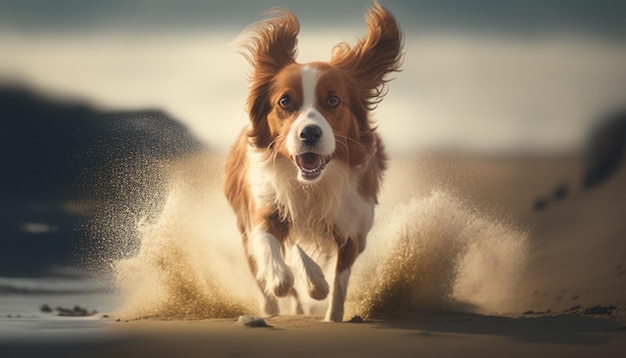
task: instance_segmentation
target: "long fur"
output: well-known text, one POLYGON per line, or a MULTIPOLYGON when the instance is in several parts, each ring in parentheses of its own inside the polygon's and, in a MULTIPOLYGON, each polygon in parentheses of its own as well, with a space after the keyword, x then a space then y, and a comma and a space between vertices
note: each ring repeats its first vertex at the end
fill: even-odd
MULTIPOLYGON (((269 315, 279 314, 276 297, 290 296, 299 301, 294 280, 302 280, 310 297, 317 300, 325 299, 330 292, 329 306, 325 319, 329 321, 341 321, 351 267, 360 252, 365 249, 366 237, 372 225, 375 205, 387 159, 382 142, 369 117, 370 112, 385 96, 389 74, 400 70, 402 41, 399 27, 391 14, 376 2, 367 15, 368 34, 353 47, 343 44, 336 46, 331 61, 300 64, 295 61, 299 25, 295 15, 285 10, 276 11, 277 16, 252 25, 247 32, 248 40, 241 51, 252 67, 247 105, 250 123, 233 146, 226 165, 226 196, 236 214, 245 254, 263 295, 262 309, 269 315), (335 273, 332 285, 328 285, 321 266, 329 256, 335 257, 335 273), (304 140, 306 127, 316 127, 319 132, 314 140, 304 140)), ((301 304, 296 302, 296 313, 302 313, 301 304)))

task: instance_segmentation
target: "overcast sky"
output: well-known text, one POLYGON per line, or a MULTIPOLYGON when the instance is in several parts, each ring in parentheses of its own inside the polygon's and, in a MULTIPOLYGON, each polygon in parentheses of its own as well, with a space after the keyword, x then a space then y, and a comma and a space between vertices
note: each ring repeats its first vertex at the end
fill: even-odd
MULTIPOLYGON (((0 26, 5 29, 24 31, 144 31, 204 31, 215 27, 240 29, 256 19, 259 14, 274 7, 286 7, 297 13, 302 22, 326 28, 360 24, 364 10, 373 1, 365 0, 260 0, 256 1, 240 0, 180 0, 176 1, 160 0, 54 0, 0 0, 0 26)), ((420 28, 446 28, 517 32, 537 32, 553 30, 563 30, 597 34, 618 39, 626 37, 626 1, 613 0, 542 0, 507 1, 489 0, 388 0, 381 2, 396 15, 405 29, 420 28)))

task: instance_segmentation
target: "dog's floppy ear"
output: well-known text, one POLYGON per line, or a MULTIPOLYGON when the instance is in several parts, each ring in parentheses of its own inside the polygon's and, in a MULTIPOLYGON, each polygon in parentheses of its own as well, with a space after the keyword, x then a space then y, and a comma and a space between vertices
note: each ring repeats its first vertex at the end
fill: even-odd
POLYGON ((387 82, 391 79, 387 78, 387 74, 400 71, 402 55, 402 36, 398 25, 392 14, 375 1, 374 6, 367 14, 366 19, 368 27, 368 33, 366 37, 358 41, 352 48, 344 43, 338 45, 334 48, 331 63, 347 72, 354 81, 360 93, 360 98, 364 107, 371 110, 382 100, 387 91, 387 82))
POLYGON ((265 118, 271 110, 270 91, 273 78, 284 67, 295 62, 297 47, 297 36, 299 32, 299 24, 297 18, 289 11, 282 9, 276 9, 269 14, 273 17, 253 24, 244 33, 246 39, 242 46, 242 55, 246 58, 253 68, 250 80, 250 85, 247 103, 249 116, 252 123, 252 130, 249 134, 254 143, 260 147, 266 147, 269 143, 269 127, 265 118))

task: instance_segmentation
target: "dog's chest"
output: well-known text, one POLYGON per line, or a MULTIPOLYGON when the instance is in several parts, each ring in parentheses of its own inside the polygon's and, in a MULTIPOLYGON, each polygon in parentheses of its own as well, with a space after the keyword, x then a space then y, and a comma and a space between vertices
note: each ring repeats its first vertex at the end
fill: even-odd
POLYGON ((297 170, 289 160, 283 158, 251 168, 250 177, 253 196, 257 207, 273 206, 277 209, 282 220, 290 222, 292 236, 297 240, 303 239, 324 237, 331 238, 335 233, 343 238, 363 236, 370 230, 373 218, 374 198, 364 198, 359 192, 357 186, 358 182, 354 175, 346 165, 338 161, 331 161, 324 171, 323 176, 319 181, 313 184, 302 184, 296 178, 297 170))

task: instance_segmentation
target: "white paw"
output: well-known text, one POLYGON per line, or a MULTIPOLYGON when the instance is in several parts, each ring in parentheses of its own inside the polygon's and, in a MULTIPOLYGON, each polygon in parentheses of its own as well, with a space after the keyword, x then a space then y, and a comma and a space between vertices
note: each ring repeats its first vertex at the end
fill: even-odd
POLYGON ((343 320, 343 311, 333 311, 329 310, 326 315, 324 319, 324 321, 329 322, 342 322, 343 320))
POLYGON ((256 278, 267 295, 274 295, 278 297, 283 297, 289 294, 294 285, 294 278, 290 268, 285 263, 283 259, 281 245, 273 235, 259 229, 254 229, 250 236, 249 249, 258 266, 256 278))
POLYGON ((284 297, 288 295, 292 289, 294 284, 294 278, 292 273, 288 266, 283 263, 276 263, 271 271, 270 276, 267 281, 267 285, 266 289, 269 293, 273 293, 276 297, 284 297))

